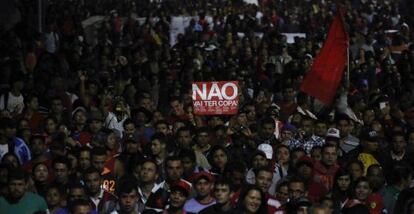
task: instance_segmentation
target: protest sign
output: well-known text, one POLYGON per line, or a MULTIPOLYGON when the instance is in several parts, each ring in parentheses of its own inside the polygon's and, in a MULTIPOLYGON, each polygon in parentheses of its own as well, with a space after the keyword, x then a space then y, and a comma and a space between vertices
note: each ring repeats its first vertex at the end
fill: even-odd
POLYGON ((228 115, 237 114, 239 102, 239 89, 237 81, 220 81, 218 82, 196 82, 192 84, 192 90, 193 110, 196 115, 228 115))

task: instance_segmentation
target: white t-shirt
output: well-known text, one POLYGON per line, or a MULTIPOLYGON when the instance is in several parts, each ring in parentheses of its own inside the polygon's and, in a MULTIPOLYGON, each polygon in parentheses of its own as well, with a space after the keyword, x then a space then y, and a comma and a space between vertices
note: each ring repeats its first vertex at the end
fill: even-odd
POLYGON ((8 144, 0 144, 0 159, 2 159, 4 155, 8 152, 9 152, 9 149, 8 144))
POLYGON ((3 94, 0 98, 0 109, 6 109, 10 112, 14 112, 18 114, 21 114, 24 108, 24 99, 22 95, 20 93, 20 96, 14 96, 11 92, 7 92, 9 93, 7 103, 7 108, 5 108, 5 103, 4 96, 3 94))

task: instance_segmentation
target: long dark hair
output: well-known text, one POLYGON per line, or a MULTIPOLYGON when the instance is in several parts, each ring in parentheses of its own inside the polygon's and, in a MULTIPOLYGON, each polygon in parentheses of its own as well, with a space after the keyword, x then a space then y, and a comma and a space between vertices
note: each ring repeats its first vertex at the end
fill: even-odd
POLYGON ((246 197, 250 191, 257 191, 260 193, 261 197, 261 203, 259 208, 257 212, 255 213, 260 214, 266 214, 267 212, 267 205, 265 197, 265 193, 262 192, 261 189, 256 186, 252 185, 249 185, 242 189, 239 199, 237 203, 237 207, 236 208, 238 212, 236 213, 243 213, 245 210, 246 209, 244 203, 246 197))
POLYGON ((353 188, 352 182, 352 178, 351 173, 346 169, 342 169, 341 167, 336 173, 334 178, 334 182, 332 190, 332 197, 334 200, 338 200, 342 201, 346 199, 347 198, 352 196, 352 186, 353 188), (346 191, 344 191, 340 190, 338 183, 338 179, 343 176, 349 176, 351 182, 346 191))

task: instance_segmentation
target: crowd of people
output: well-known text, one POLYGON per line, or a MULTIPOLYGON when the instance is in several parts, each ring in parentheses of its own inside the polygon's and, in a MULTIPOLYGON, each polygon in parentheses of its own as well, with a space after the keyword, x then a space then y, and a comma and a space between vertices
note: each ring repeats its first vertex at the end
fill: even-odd
POLYGON ((0 86, 0 213, 33 214, 81 214, 218 213, 237 214, 330 213, 414 214, 414 184, 412 168, 414 164, 414 75, 413 14, 414 2, 410 0, 261 0, 252 4, 239 0, 188 1, 184 0, 44 0, 43 29, 39 32, 35 1, 16 0, 22 20, 11 29, 0 28, 0 66, 2 73, 0 86), (333 104, 326 105, 300 91, 300 86, 322 46, 334 15, 340 7, 344 9, 344 19, 349 36, 349 73, 345 74, 333 104), (191 83, 196 81, 238 81, 240 89, 238 114, 233 115, 198 115, 193 112, 191 83), (171 42, 171 17, 193 17, 188 26, 171 42), (94 16, 105 17, 88 32, 82 22, 94 16), (306 33, 306 38, 295 37, 292 42, 284 33, 306 33))

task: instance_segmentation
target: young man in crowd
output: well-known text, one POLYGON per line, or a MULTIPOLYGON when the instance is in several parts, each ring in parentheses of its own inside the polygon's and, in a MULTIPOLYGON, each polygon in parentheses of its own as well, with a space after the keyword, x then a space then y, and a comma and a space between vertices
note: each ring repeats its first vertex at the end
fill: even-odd
POLYGON ((214 205, 216 201, 210 194, 214 184, 214 179, 213 175, 208 172, 203 171, 198 173, 194 174, 193 180, 193 184, 195 192, 195 196, 187 201, 185 205, 184 206, 184 210, 187 212, 193 213, 197 213, 207 207, 214 205))
POLYGON ((214 185, 213 191, 213 195, 217 203, 213 205, 206 208, 205 208, 198 213, 202 214, 231 214, 235 213, 235 209, 234 208, 231 204, 230 200, 233 193, 230 188, 230 182, 226 180, 222 179, 223 180, 217 180, 214 185))
POLYGON ((117 201, 109 201, 104 204, 104 213, 117 214, 139 214, 145 209, 144 205, 139 200, 139 195, 136 183, 135 181, 128 178, 125 178, 120 181, 117 192, 117 197, 118 197, 117 201))
POLYGON ((17 170, 10 171, 8 177, 8 195, 0 197, 0 211, 6 213, 30 213, 43 212, 47 213, 48 209, 47 205, 44 199, 40 196, 36 194, 29 191, 28 186, 29 182, 27 174, 21 169, 15 169, 17 170))
POLYGON ((140 184, 138 188, 139 200, 145 205, 147 201, 150 196, 154 193, 158 191, 158 190, 161 186, 156 183, 157 180, 159 176, 158 167, 157 163, 153 160, 151 159, 146 159, 142 164, 141 169, 139 173, 139 178, 140 184))
POLYGON ((91 167, 84 172, 84 177, 83 181, 86 187, 86 191, 90 202, 93 209, 99 212, 103 212, 104 204, 107 202, 111 200, 116 200, 116 196, 112 194, 106 190, 102 188, 102 185, 103 181, 99 170, 95 168, 91 167))

